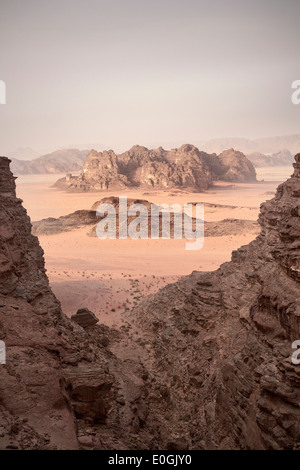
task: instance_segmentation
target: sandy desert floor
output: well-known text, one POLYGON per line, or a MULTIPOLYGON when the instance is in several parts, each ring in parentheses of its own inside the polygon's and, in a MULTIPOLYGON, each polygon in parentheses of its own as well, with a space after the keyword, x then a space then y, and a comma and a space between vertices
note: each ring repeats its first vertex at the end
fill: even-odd
MULTIPOLYGON (((80 229, 75 231, 56 235, 40 236, 39 239, 45 253, 46 266, 52 289, 61 303, 64 312, 69 316, 75 313, 78 308, 86 307, 93 311, 104 324, 117 327, 126 324, 126 312, 148 294, 153 293, 168 283, 174 282, 181 276, 186 275, 195 270, 207 271, 217 269, 220 264, 231 259, 231 251, 249 242, 257 236, 253 232, 236 235, 229 233, 215 237, 205 237, 204 246, 200 251, 185 251, 185 240, 102 240, 86 236, 87 229, 80 229)), ((143 192, 129 191, 110 191, 99 193, 66 193, 50 187, 61 175, 31 176, 20 176, 17 181, 17 194, 23 201, 29 215, 33 221, 48 217, 57 217, 82 209, 90 209, 95 202, 106 196, 115 196, 126 195, 133 198, 143 198, 155 203, 180 204, 191 202, 205 202, 205 221, 219 221, 227 218, 257 220, 260 204, 266 200, 272 198, 279 183, 285 180, 292 172, 292 168, 285 167, 281 169, 258 169, 258 178, 265 180, 251 184, 234 184, 217 182, 208 192, 196 193, 176 190, 143 192)))

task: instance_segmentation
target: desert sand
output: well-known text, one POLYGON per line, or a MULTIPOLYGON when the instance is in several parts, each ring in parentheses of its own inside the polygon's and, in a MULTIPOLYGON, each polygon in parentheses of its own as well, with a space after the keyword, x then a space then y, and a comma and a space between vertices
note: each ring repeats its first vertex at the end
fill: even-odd
MULTIPOLYGON (((205 237, 204 246, 200 251, 185 251, 185 240, 102 240, 86 236, 87 229, 80 229, 72 232, 39 237, 40 243, 44 250, 47 271, 52 289, 62 305, 63 311, 70 317, 78 308, 87 307, 95 313, 101 322, 109 326, 118 327, 126 321, 126 312, 145 296, 195 270, 202 271, 216 270, 222 263, 230 260, 232 251, 254 239, 256 235, 254 232, 237 235, 225 232, 223 236, 205 237)), ((209 190, 199 193, 191 193, 180 190, 154 191, 112 191, 89 193, 68 193, 52 188, 51 184, 63 175, 29 176, 19 177, 17 181, 17 195, 22 199, 32 221, 65 215, 80 209, 90 209, 95 202, 106 196, 125 196, 146 199, 154 203, 181 204, 192 202, 205 203, 205 221, 218 221, 229 218, 251 220, 256 221, 261 203, 273 197, 276 187, 292 173, 292 168, 285 167, 280 169, 259 169, 258 176, 259 182, 234 184, 218 182, 209 190)))

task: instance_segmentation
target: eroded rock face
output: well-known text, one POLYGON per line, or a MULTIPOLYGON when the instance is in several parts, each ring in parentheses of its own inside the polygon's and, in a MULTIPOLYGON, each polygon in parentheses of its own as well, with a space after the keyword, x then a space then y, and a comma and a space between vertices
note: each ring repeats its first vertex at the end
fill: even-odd
POLYGON ((86 160, 83 167, 83 173, 77 177, 69 176, 60 180, 56 184, 57 188, 67 189, 71 191, 82 191, 116 189, 129 187, 162 188, 186 188, 192 190, 201 190, 206 189, 211 185, 213 180, 220 179, 227 181, 256 181, 256 175, 253 166, 241 152, 236 152, 232 149, 218 156, 215 154, 211 155, 200 151, 194 146, 186 144, 178 148, 167 151, 162 148, 149 150, 145 147, 136 145, 123 154, 117 155, 111 150, 102 152, 91 151, 86 160))
POLYGON ((50 289, 44 266, 43 253, 36 237, 31 234, 31 225, 21 200, 15 197, 15 180, 9 169, 9 160, 1 156, 0 162, 0 337, 6 347, 6 364, 0 364, 0 449, 32 449, 123 448, 150 447, 154 437, 148 428, 142 431, 142 439, 137 439, 134 435, 140 429, 139 412, 144 406, 141 402, 147 393, 144 368, 139 360, 124 361, 117 358, 108 346, 122 340, 122 334, 101 325, 90 326, 85 330, 75 322, 67 319, 61 311, 59 303, 50 289))
POLYGON ((52 293, 50 289, 44 266, 43 251, 38 243, 38 239, 31 234, 31 225, 30 220, 22 206, 22 201, 16 198, 15 189, 15 179, 9 169, 9 160, 2 157, 0 161, 0 272, 0 294, 5 295, 12 295, 17 298, 27 300, 36 312, 41 314, 50 312, 57 317, 60 313, 59 305, 52 293))
POLYGON ((99 321, 93 312, 86 308, 80 308, 82 309, 78 309, 76 314, 72 315, 71 319, 81 326, 81 327, 86 328, 93 326, 99 321))
POLYGON ((61 320, 61 313, 59 304, 50 290, 44 267, 43 253, 36 237, 31 235, 30 220, 22 206, 22 201, 16 198, 14 178, 9 170, 9 159, 0 158, 0 260, 0 332, 7 349, 6 354, 6 365, 1 365, 0 396, 0 448, 8 448, 12 446, 19 448, 54 447, 59 446, 63 448, 78 447, 73 418, 67 403, 67 399, 60 384, 59 362, 55 354, 61 349, 67 349, 67 343, 63 336, 64 327, 62 322, 62 332, 56 326, 61 320))
POLYGON ((192 449, 299 449, 300 435, 300 366, 291 364, 291 341, 300 338, 300 285, 299 281, 300 231, 299 203, 300 199, 300 154, 297 154, 293 177, 279 187, 274 199, 262 204, 259 220, 262 230, 256 240, 234 252, 230 263, 223 264, 217 271, 210 273, 195 272, 149 298, 131 314, 133 319, 149 338, 149 362, 153 363, 155 378, 161 394, 161 400, 152 395, 150 409, 156 408, 157 413, 161 418, 160 429, 165 443, 170 436, 184 439, 192 449))
POLYGON ((261 222, 263 234, 267 237, 271 252, 274 257, 285 270, 287 274, 295 280, 300 282, 300 238, 299 234, 300 228, 300 189, 299 185, 300 171, 300 154, 295 156, 294 171, 294 176, 286 182, 278 187, 277 193, 274 199, 264 204, 261 208, 261 213, 259 219, 261 222))
POLYGON ((42 253, 37 238, 31 235, 29 218, 16 196, 14 179, 9 169, 9 159, 0 158, 0 208, 1 214, 0 237, 0 339, 6 343, 7 365, 0 364, 0 448, 51 449, 297 449, 300 441, 300 366, 291 363, 291 341, 300 338, 299 281, 299 240, 300 154, 296 158, 294 176, 278 188, 275 198, 262 205, 259 221, 262 229, 256 240, 234 252, 230 263, 226 263, 213 273, 195 272, 147 299, 129 314, 136 335, 130 335, 98 324, 84 329, 64 316, 48 284, 42 253))
POLYGON ((223 151, 218 157, 218 160, 220 168, 216 168, 216 173, 220 179, 225 181, 240 182, 247 182, 256 180, 256 173, 254 168, 251 162, 247 158, 244 154, 231 148, 231 149, 223 151))

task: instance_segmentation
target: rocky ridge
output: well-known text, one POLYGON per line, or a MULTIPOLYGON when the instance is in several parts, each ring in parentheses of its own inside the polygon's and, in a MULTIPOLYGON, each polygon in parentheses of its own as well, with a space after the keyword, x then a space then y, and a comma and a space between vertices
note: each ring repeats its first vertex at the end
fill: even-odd
POLYGON ((177 283, 166 287, 132 312, 132 318, 148 337, 151 345, 148 360, 156 371, 157 381, 163 384, 169 395, 169 409, 165 410, 165 402, 157 403, 158 415, 168 414, 169 422, 166 428, 162 422, 161 429, 165 433, 179 422, 184 423, 181 437, 193 448, 242 449, 299 449, 300 435, 300 368, 291 361, 291 342, 300 338, 300 243, 300 153, 294 165, 294 175, 286 182, 279 186, 275 198, 261 205, 260 221, 261 233, 253 242, 232 253, 232 261, 224 264, 215 272, 207 273, 196 272, 177 283))
POLYGON ((300 337, 299 287, 300 233, 300 153, 294 164, 294 175, 278 188, 275 198, 262 205, 260 217, 261 234, 251 243, 232 253, 232 262, 223 264, 216 272, 196 272, 150 296, 130 313, 128 320, 135 331, 135 336, 97 324, 84 329, 64 316, 50 288, 45 272, 42 249, 31 232, 30 222, 20 200, 16 198, 14 177, 9 170, 9 160, 0 157, 0 337, 7 345, 7 365, 0 365, 0 448, 45 449, 65 448, 108 449, 298 449, 300 440, 300 367, 291 363, 291 342, 300 337), (125 345, 127 350, 126 359, 122 358, 125 345))
POLYGON ((292 166, 293 160, 293 156, 289 150, 285 149, 274 153, 270 155, 265 155, 259 152, 254 152, 247 155, 248 160, 250 160, 255 168, 264 167, 288 166, 292 166))
POLYGON ((116 155, 113 150, 99 152, 92 150, 87 157, 81 174, 75 177, 70 174, 54 183, 56 187, 70 191, 99 191, 103 190, 145 187, 166 189, 171 188, 187 188, 194 191, 205 190, 212 184, 213 180, 222 179, 226 181, 256 181, 256 176, 254 167, 243 154, 232 149, 224 152, 218 156, 214 154, 210 155, 200 151, 195 146, 186 144, 166 152, 162 147, 150 150, 145 147, 137 145, 120 155, 116 155))
POLYGON ((110 350, 109 345, 122 340, 122 333, 100 325, 89 326, 85 321, 85 329, 63 315, 59 303, 51 291, 45 271, 43 253, 36 237, 31 234, 30 220, 15 193, 15 179, 9 169, 9 160, 1 156, 0 164, 0 338, 6 344, 6 365, 0 365, 0 449, 67 449, 90 448, 110 449, 142 448, 157 447, 159 439, 153 424, 140 430, 144 436, 135 436, 140 428, 140 419, 145 420, 147 387, 147 374, 139 358, 125 361, 116 357, 110 350))
POLYGON ((284 149, 286 149, 294 155, 298 152, 300 145, 300 134, 296 134, 292 135, 288 135, 260 138, 252 140, 245 138, 219 138, 211 140, 202 144, 202 148, 207 152, 220 152, 226 148, 234 147, 239 149, 246 154, 254 152, 260 152, 266 154, 270 154, 278 152, 284 149))
POLYGON ((15 175, 42 174, 54 174, 65 173, 73 171, 80 171, 87 155, 89 152, 88 150, 68 149, 63 149, 29 160, 22 160, 15 158, 11 158, 11 169, 15 175))

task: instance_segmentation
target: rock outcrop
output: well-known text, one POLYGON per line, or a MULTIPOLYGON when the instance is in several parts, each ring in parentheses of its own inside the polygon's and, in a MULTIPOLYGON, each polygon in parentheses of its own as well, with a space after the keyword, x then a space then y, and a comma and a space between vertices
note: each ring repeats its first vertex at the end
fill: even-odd
POLYGON ((136 145, 123 154, 117 155, 111 150, 101 152, 91 151, 84 164, 82 174, 76 177, 69 175, 59 180, 54 184, 58 188, 73 191, 98 191, 112 189, 134 188, 138 187, 167 189, 172 188, 184 188, 195 191, 201 191, 206 189, 212 184, 213 180, 220 179, 227 181, 256 181, 256 176, 253 166, 242 153, 231 150, 223 153, 218 156, 216 154, 210 155, 200 151, 195 146, 186 144, 178 148, 167 151, 162 148, 152 150, 136 145))
POLYGON ((0 364, 0 449, 59 449, 96 448, 103 449, 150 448, 152 441, 159 442, 158 431, 144 427, 140 436, 136 436, 140 428, 139 416, 143 416, 147 392, 145 371, 139 359, 123 361, 115 356, 108 346, 122 340, 122 333, 100 325, 90 326, 85 330, 74 321, 67 319, 61 311, 60 305, 50 289, 44 266, 43 252, 36 237, 31 234, 31 225, 21 200, 15 197, 15 179, 9 169, 9 159, 0 157, 0 337, 6 347, 6 364, 0 364))
POLYGON ((59 305, 50 289, 44 266, 43 252, 40 246, 37 238, 31 235, 31 225, 30 220, 22 206, 22 201, 16 197, 15 190, 15 178, 9 170, 9 160, 4 158, 0 158, 0 273, 0 294, 5 295, 11 295, 25 300, 30 303, 36 313, 41 314, 51 311, 54 316, 59 315, 60 310, 59 305))
POLYGON ((275 198, 261 205, 259 221, 262 231, 255 241, 232 253, 232 261, 224 264, 215 272, 208 273, 194 272, 177 283, 170 285, 138 306, 132 313, 132 318, 148 337, 149 351, 149 361, 155 371, 155 377, 165 399, 156 402, 156 414, 162 417, 160 427, 165 443, 174 430, 191 448, 204 449, 299 449, 300 435, 300 366, 291 362, 291 343, 300 337, 300 309, 299 305, 300 285, 300 153, 295 158, 294 175, 278 188, 275 198))
POLYGON ((78 309, 76 314, 72 315, 71 319, 81 326, 81 327, 86 328, 93 326, 97 323, 99 322, 99 321, 93 312, 86 308, 80 308, 82 309, 78 309))
POLYGON ((6 364, 0 364, 0 449, 9 449, 217 449, 299 449, 300 435, 300 366, 291 362, 291 341, 300 338, 299 279, 300 241, 300 153, 296 158, 294 176, 278 188, 275 198, 262 205, 259 220, 262 233, 251 243, 233 252, 231 262, 223 264, 216 272, 195 272, 144 300, 129 316, 135 335, 115 330, 96 324, 85 329, 65 317, 49 286, 44 267, 43 254, 36 237, 31 234, 30 220, 15 193, 15 180, 9 169, 9 160, 0 157, 0 338, 6 345, 6 364), (125 346, 127 359, 122 358, 125 346))
POLYGON ((240 182, 247 182, 256 180, 256 175, 255 170, 251 162, 247 158, 244 154, 231 148, 231 149, 223 151, 218 157, 218 163, 213 169, 218 178, 225 181, 240 182))

